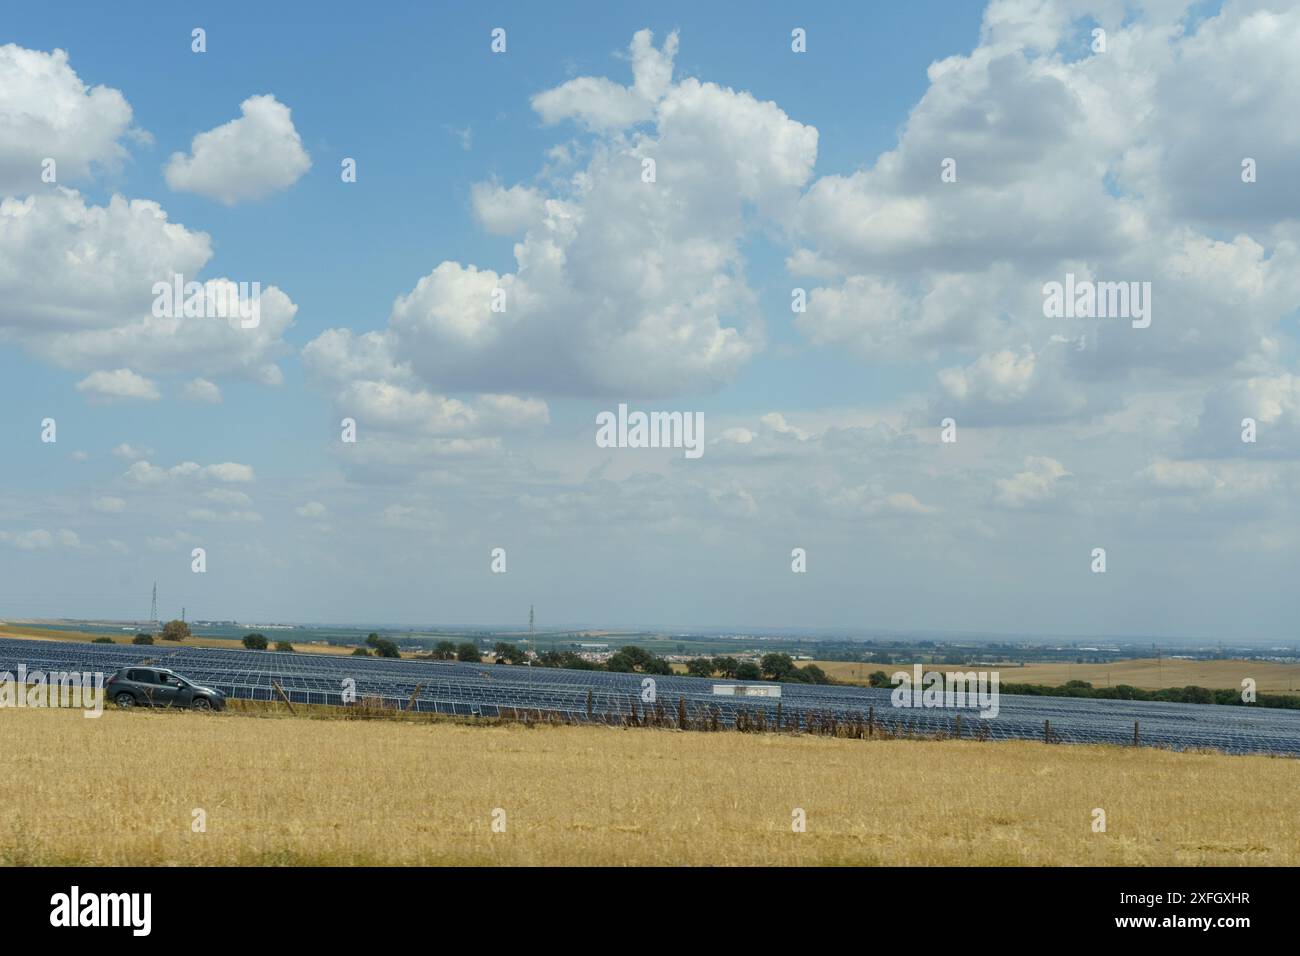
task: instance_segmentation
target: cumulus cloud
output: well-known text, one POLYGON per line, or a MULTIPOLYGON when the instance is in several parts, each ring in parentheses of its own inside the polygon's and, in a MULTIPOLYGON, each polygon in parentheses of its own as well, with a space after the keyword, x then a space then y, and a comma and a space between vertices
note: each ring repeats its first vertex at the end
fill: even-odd
POLYGON ((471 190, 472 205, 476 218, 485 231, 498 235, 514 235, 523 232, 541 221, 545 212, 545 197, 538 190, 522 185, 516 185, 506 189, 495 183, 475 183, 471 190))
POLYGON ((653 35, 646 29, 634 35, 629 51, 634 80, 632 86, 623 86, 603 77, 578 77, 555 88, 539 93, 532 98, 532 106, 545 123, 554 124, 567 120, 574 120, 593 130, 608 132, 618 131, 651 119, 658 104, 670 87, 679 38, 676 32, 669 34, 660 50, 653 47, 653 35))
POLYGON ((109 496, 101 496, 93 501, 93 506, 96 511, 107 514, 114 514, 123 512, 126 508, 126 504, 125 500, 119 497, 109 496))
POLYGON ((156 384, 131 370, 123 368, 110 371, 100 371, 92 373, 76 385, 77 390, 87 395, 91 401, 102 402, 117 400, 158 400, 161 396, 156 384))
POLYGON ((230 462, 204 466, 191 461, 184 461, 166 470, 147 461, 136 461, 125 471, 125 478, 139 484, 158 484, 173 479, 196 478, 231 483, 245 483, 254 481, 254 472, 251 466, 230 462))
POLYGON ((150 457, 153 453, 152 449, 142 448, 137 448, 127 443, 121 443, 113 448, 111 453, 116 457, 128 460, 135 460, 150 457))
MULTIPOLYGON (((274 385, 283 377, 274 359, 286 349, 282 335, 292 325, 297 306, 274 285, 261 288, 259 325, 243 329, 240 315, 187 317, 175 308, 171 314, 155 315, 155 283, 173 284, 176 274, 194 282, 213 252, 208 235, 171 222, 157 203, 114 196, 103 206, 88 205, 77 192, 60 188, 50 193, 0 201, 0 341, 13 341, 44 360, 66 369, 91 370, 124 364, 141 374, 174 375, 178 369, 209 376, 231 376, 274 385)), ((217 296, 217 286, 227 288, 230 280, 215 277, 203 284, 204 301, 217 296)))
POLYGON ((1041 506, 1057 498, 1060 482, 1071 475, 1058 460, 1043 456, 1030 456, 1025 459, 1025 469, 1012 477, 997 480, 994 501, 998 506, 1011 509, 1020 509, 1041 506))
POLYGON ((0 543, 25 551, 48 550, 58 547, 69 548, 80 548, 80 537, 73 531, 65 529, 53 533, 42 528, 21 532, 11 532, 0 530, 0 543))
POLYGON ((957 350, 973 364, 944 371, 939 384, 949 397, 969 402, 987 421, 1019 422, 1093 416, 1114 406, 1107 398, 1152 375, 1186 381, 1253 373, 1276 360, 1276 326, 1300 305, 1300 180, 1288 175, 1242 183, 1242 157, 1276 168, 1296 152, 1300 132, 1275 118, 1300 110, 1299 64, 1291 51, 1300 32, 1300 9, 1291 4, 1226 2, 1213 16, 1186 16, 1185 4, 1142 3, 1129 18, 1107 3, 994 1, 987 9, 978 47, 931 64, 927 91, 911 111, 894 147, 855 173, 822 175, 805 190, 793 219, 789 268, 818 282, 796 324, 813 344, 850 350, 869 361, 926 360, 957 350), (1134 329, 1127 322, 1043 317, 1041 287, 1070 273, 1090 281, 1150 281, 1155 311, 1150 328, 1134 329), (1107 51, 1091 52, 1084 28, 1097 21, 1107 29, 1107 51), (942 181, 942 163, 955 160, 955 182, 942 181))
POLYGON ((120 91, 104 86, 88 87, 70 64, 68 54, 59 48, 47 53, 10 44, 0 46, 0 193, 19 194, 42 188, 42 161, 53 158, 59 183, 87 178, 98 168, 115 169, 127 154, 120 140, 137 132, 131 129, 132 110, 120 91))
POLYGON ((189 401, 210 404, 220 404, 222 400, 221 390, 216 384, 203 378, 196 378, 186 383, 181 396, 189 401))
POLYGON ((194 137, 189 155, 174 153, 164 171, 169 187, 177 191, 192 192, 228 205, 261 198, 292 185, 311 168, 311 160, 292 121, 290 109, 270 94, 249 97, 240 104, 241 117, 194 137))
POLYGON ((792 120, 774 103, 691 77, 673 81, 676 34, 656 49, 649 31, 639 31, 629 49, 633 83, 626 87, 602 78, 578 78, 532 98, 534 108, 545 123, 575 122, 592 135, 583 149, 587 167, 546 187, 481 183, 471 193, 477 219, 490 232, 519 235, 513 272, 453 261, 442 261, 395 301, 386 329, 359 337, 343 329, 326 331, 304 348, 304 362, 332 393, 337 408, 364 407, 384 425, 431 434, 472 433, 490 439, 504 428, 546 420, 539 397, 584 395, 623 398, 715 389, 729 382, 762 347, 764 338, 756 297, 746 282, 742 245, 766 216, 771 223, 793 207, 816 162, 817 131, 792 120), (655 162, 654 182, 642 181, 647 159, 655 162))
POLYGON ((1300 376, 1287 372, 1271 375, 1259 375, 1220 384, 1208 390, 1194 428, 1185 443, 1184 452, 1194 457, 1225 458, 1300 459, 1300 376), (1243 440, 1253 431, 1254 442, 1243 440), (1246 419, 1253 420, 1253 429, 1247 425, 1246 419))

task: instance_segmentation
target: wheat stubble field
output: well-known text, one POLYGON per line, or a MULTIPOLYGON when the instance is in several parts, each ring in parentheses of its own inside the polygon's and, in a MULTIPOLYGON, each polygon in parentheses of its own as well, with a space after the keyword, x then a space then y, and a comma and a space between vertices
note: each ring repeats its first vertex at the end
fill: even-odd
POLYGON ((963 741, 890 741, 591 727, 468 726, 448 723, 325 720, 109 710, 96 720, 74 711, 8 710, 0 713, 0 864, 730 864, 1039 865, 1199 864, 1300 865, 1300 760, 1122 748, 963 741), (1106 810, 1107 833, 1092 832, 1092 810, 1106 810), (794 808, 806 811, 807 831, 791 832, 794 808), (196 808, 206 814, 206 833, 191 832, 196 808), (491 831, 496 809, 505 811, 505 833, 491 831))

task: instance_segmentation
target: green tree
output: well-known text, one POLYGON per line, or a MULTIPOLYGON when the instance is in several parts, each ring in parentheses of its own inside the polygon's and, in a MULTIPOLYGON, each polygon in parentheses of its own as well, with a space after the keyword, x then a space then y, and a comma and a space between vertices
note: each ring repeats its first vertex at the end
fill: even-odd
POLYGON ((644 672, 646 667, 656 660, 655 656, 646 650, 634 645, 626 645, 618 650, 609 660, 606 665, 608 670, 618 672, 644 672))
POLYGON ((748 661, 738 663, 735 672, 735 679, 744 680, 758 680, 762 679, 762 673, 758 664, 748 661))
POLYGON ((726 679, 735 679, 737 676, 737 670, 739 663, 734 657, 728 656, 714 658, 713 662, 716 672, 726 679))
POLYGON ((823 669, 814 664, 808 664, 798 670, 803 674, 808 682, 816 684, 830 684, 830 679, 823 669))
POLYGON ((362 647, 357 647, 353 649, 351 656, 371 657, 369 649, 362 647))
POLYGON ((162 639, 170 641, 179 641, 192 637, 190 629, 186 622, 179 620, 173 620, 165 623, 162 633, 162 639))
POLYGON ((780 681, 786 679, 795 669, 794 660, 786 653, 770 653, 763 655, 759 663, 759 667, 764 677, 770 680, 780 681))
POLYGON ((672 674, 673 672, 670 662, 663 658, 656 656, 652 656, 651 659, 642 666, 642 673, 667 676, 672 674))
POLYGON ((291 642, 280 641, 275 643, 275 651, 282 652, 294 653, 295 649, 291 642))
POLYGON ((523 649, 514 644, 502 641, 495 644, 494 655, 497 662, 514 665, 521 664, 526 660, 526 655, 523 649))
POLYGON ((372 645, 375 655, 382 658, 400 658, 400 651, 397 645, 393 641, 379 637, 374 635, 376 639, 372 645))
POLYGON ((712 676, 716 669, 716 664, 711 658, 695 658, 688 661, 686 665, 688 674, 697 677, 708 677, 712 676))
POLYGON ((456 659, 462 662, 481 663, 481 655, 476 643, 470 642, 465 642, 460 644, 456 651, 456 659))
POLYGON ((451 660, 456 657, 457 649, 456 645, 452 642, 448 640, 439 641, 434 650, 434 656, 438 659, 447 660, 451 660))
POLYGON ((154 645, 154 639, 151 635, 140 633, 133 639, 132 643, 136 645, 154 645))
POLYGON ((268 641, 266 637, 259 633, 251 633, 242 638, 242 643, 245 648, 253 650, 266 650, 268 647, 268 641))

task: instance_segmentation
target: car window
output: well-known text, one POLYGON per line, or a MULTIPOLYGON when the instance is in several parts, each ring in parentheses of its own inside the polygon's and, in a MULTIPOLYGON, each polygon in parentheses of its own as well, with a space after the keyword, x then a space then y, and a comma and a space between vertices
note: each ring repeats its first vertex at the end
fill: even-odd
POLYGON ((131 670, 127 672, 127 679, 136 682, 148 682, 148 677, 146 672, 138 670, 131 670))

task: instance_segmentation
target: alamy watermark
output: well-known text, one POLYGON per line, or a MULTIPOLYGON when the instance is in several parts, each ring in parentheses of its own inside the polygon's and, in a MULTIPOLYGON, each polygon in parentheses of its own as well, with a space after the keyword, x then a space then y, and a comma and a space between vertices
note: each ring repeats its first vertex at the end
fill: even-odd
POLYGON ((100 672, 70 672, 66 671, 46 672, 38 670, 28 671, 25 664, 19 664, 16 673, 9 671, 0 672, 0 708, 81 708, 88 719, 102 716, 104 701, 104 674, 100 672))
POLYGON ((156 318, 203 318, 240 319, 240 328, 249 329, 256 328, 260 323, 260 282, 238 282, 222 280, 205 283, 194 281, 186 282, 182 274, 175 273, 171 282, 158 281, 152 287, 153 300, 152 313, 156 318))
POLYGON ((915 664, 911 674, 905 671, 895 672, 890 679, 896 685, 891 694, 891 703, 897 708, 978 708, 980 717, 986 719, 996 718, 1000 709, 999 672, 939 672, 935 671, 923 672, 921 664, 915 664))
POLYGON ((1129 318, 1133 328, 1147 328, 1151 325, 1152 310, 1151 281, 1114 281, 1096 282, 1089 280, 1076 280, 1074 273, 1067 273, 1064 283, 1054 281, 1046 283, 1041 289, 1044 296, 1043 315, 1049 318, 1129 318))
POLYGON ((602 448, 682 448, 687 459, 699 459, 703 453, 703 412, 628 412, 627 404, 619 404, 617 413, 602 410, 596 417, 596 445, 602 448))

